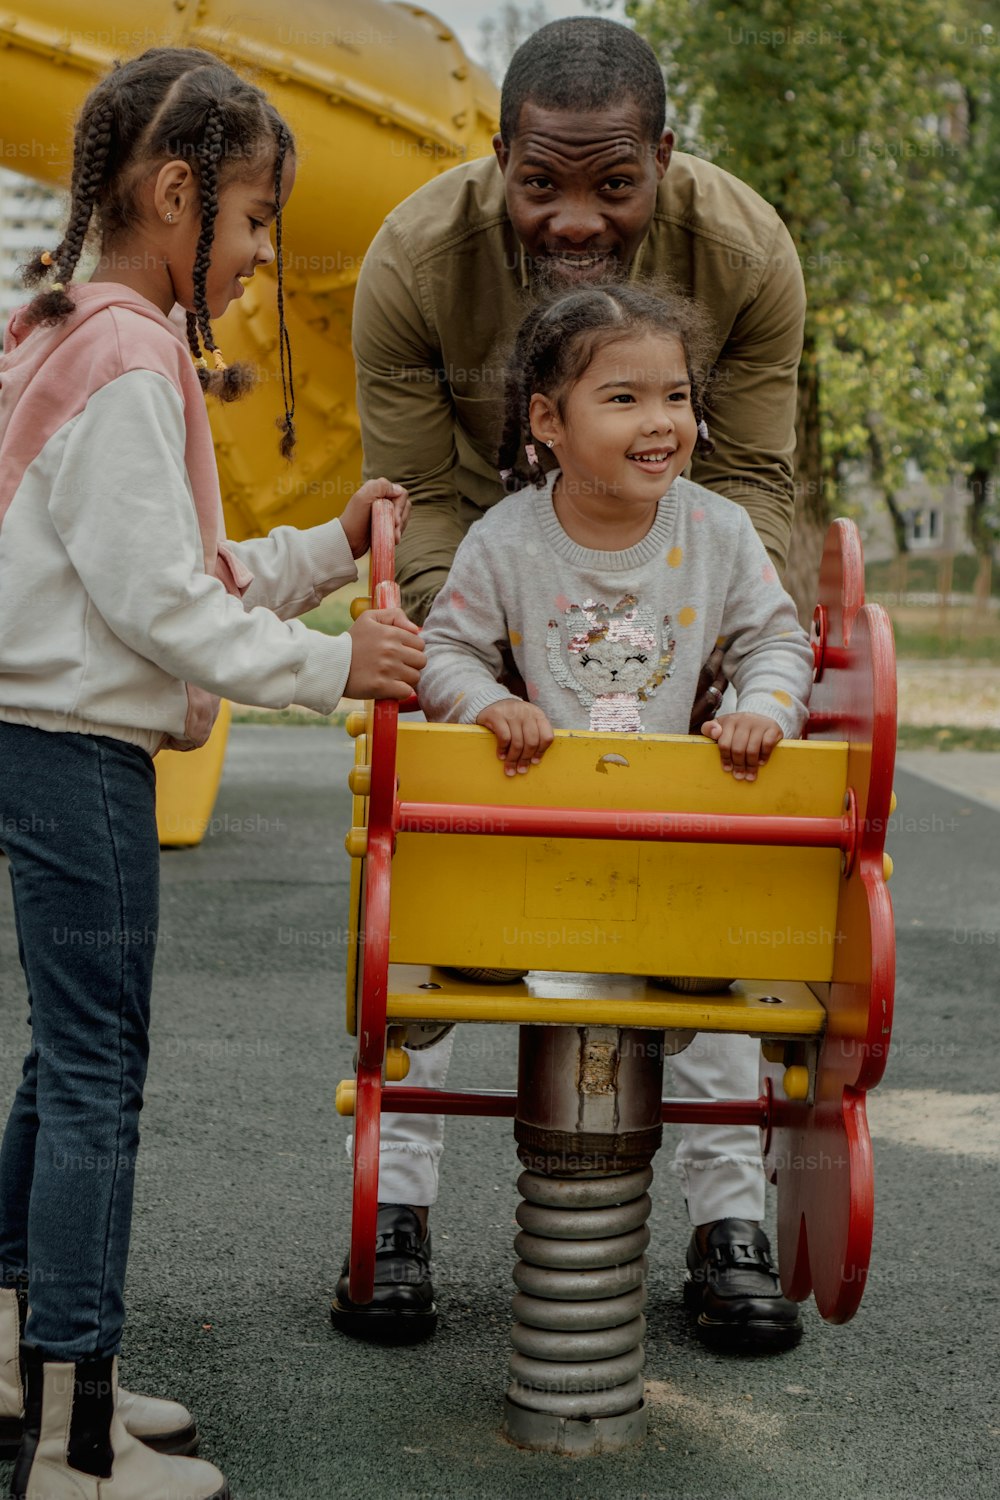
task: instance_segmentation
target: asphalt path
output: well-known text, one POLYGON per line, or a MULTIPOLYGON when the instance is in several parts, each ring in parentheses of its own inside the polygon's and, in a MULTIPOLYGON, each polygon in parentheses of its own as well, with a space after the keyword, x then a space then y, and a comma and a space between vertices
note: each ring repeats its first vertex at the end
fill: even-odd
MULTIPOLYGON (((1000 814, 972 796, 901 771, 891 844, 899 946, 896 1025, 887 1079, 870 1101, 877 1169, 875 1244, 869 1285, 859 1315, 845 1327, 826 1326, 808 1304, 802 1345, 778 1358, 730 1359, 705 1351, 688 1328, 679 1292, 688 1227, 663 1151, 654 1183, 646 1374, 651 1426, 645 1444, 630 1453, 576 1461, 514 1450, 499 1434, 507 1355, 517 1164, 508 1122, 451 1121, 439 1204, 433 1215, 440 1330, 426 1347, 391 1351, 354 1343, 332 1331, 327 1310, 348 1238, 350 1171, 332 1091, 351 1066, 343 1019, 350 744, 340 731, 243 726, 234 730, 212 829, 200 849, 164 853, 162 935, 155 983, 153 1053, 143 1122, 122 1379, 133 1388, 185 1398, 201 1422, 204 1453, 226 1471, 236 1500, 474 1500, 506 1497, 795 1500, 862 1495, 877 1500, 953 1500, 997 1494, 1000 1202, 997 1059, 1000 1054, 1000 814)), ((10 1098, 18 1078, 25 1010, 7 889, 0 896, 0 1097, 10 1098)), ((514 1076, 514 1028, 463 1027, 452 1072, 456 1086, 495 1086, 514 1076)))

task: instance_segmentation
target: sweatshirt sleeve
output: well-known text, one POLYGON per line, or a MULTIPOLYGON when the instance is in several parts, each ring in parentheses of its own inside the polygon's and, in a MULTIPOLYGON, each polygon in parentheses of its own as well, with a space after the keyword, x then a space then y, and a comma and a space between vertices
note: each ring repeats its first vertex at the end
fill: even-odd
POLYGON ((784 590, 747 513, 742 510, 735 558, 723 617, 722 634, 726 644, 722 670, 737 689, 737 712, 765 715, 777 722, 786 738, 799 738, 808 715, 807 704, 812 685, 813 655, 808 636, 799 623, 793 602, 784 590))
POLYGON ((127 646, 177 679, 241 702, 277 709, 296 703, 322 713, 332 712, 342 695, 351 664, 350 636, 328 637, 295 621, 284 622, 267 608, 249 608, 205 572, 202 545, 185 463, 185 427, 183 401, 173 385, 161 375, 141 370, 125 373, 96 392, 72 426, 50 494, 51 520, 94 606, 110 628, 127 646))
POLYGON ((423 629, 426 661, 418 687, 419 704, 431 721, 475 723, 479 713, 493 703, 513 697, 498 681, 502 668, 502 648, 508 641, 508 628, 499 590, 490 570, 486 550, 477 534, 483 523, 473 527, 458 549, 448 578, 435 601, 423 629))
POLYGON ((263 606, 283 619, 295 618, 318 605, 334 590, 357 579, 358 571, 340 520, 336 520, 304 530, 289 526, 276 527, 267 537, 239 542, 227 540, 225 545, 255 576, 243 595, 243 609, 263 606))

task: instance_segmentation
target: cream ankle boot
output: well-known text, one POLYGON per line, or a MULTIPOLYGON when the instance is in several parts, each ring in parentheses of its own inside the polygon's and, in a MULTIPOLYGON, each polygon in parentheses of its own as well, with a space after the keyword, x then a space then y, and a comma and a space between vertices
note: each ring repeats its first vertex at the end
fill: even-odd
POLYGON ((46 1361, 40 1350, 24 1349, 26 1381, 24 1435, 12 1478, 11 1500, 229 1500, 230 1491, 219 1469, 199 1459, 158 1454, 129 1434, 117 1411, 117 1361, 111 1357, 74 1363, 46 1361))
MULTIPOLYGON (((0 1287, 0 1460, 14 1459, 20 1444, 23 1426, 24 1400, 19 1351, 27 1309, 25 1292, 0 1287)), ((195 1453, 198 1445, 198 1435, 193 1416, 178 1402, 147 1397, 118 1389, 118 1415, 130 1434, 161 1453, 187 1455, 195 1453)))

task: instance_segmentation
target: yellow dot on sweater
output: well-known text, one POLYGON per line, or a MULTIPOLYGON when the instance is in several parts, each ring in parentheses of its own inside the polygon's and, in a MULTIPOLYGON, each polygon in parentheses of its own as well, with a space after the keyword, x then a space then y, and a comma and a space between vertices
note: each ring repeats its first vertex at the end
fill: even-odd
POLYGON ((679 626, 686 627, 694 623, 697 617, 697 613, 696 609, 690 606, 686 606, 680 610, 678 617, 679 626))
POLYGON ((512 629, 509 632, 509 641, 512 646, 517 646, 521 645, 523 638, 519 631, 512 629))
POLYGON ((683 549, 680 547, 674 547, 667 553, 667 563, 672 568, 676 568, 680 566, 683 559, 683 549))
POLYGON ((772 690, 772 696, 781 704, 786 707, 791 705, 793 699, 785 690, 772 690))

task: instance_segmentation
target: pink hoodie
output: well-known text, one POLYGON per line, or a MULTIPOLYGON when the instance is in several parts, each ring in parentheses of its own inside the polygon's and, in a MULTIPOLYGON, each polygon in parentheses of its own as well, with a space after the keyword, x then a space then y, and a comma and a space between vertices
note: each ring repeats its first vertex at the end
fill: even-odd
POLYGON ((192 748, 207 739, 222 695, 276 709, 295 703, 328 714, 342 695, 351 663, 351 639, 312 632, 295 618, 358 573, 339 521, 304 530, 279 526, 267 538, 231 544, 225 538, 217 470, 203 392, 183 336, 155 306, 128 288, 111 283, 73 286, 74 312, 54 326, 26 326, 23 309, 11 318, 0 363, 0 718, 53 730, 114 735, 148 747, 192 748))
MULTIPOLYGON (((0 473, 0 525, 28 467, 35 460, 51 436, 83 410, 92 394, 128 369, 141 368, 162 374, 178 389, 188 414, 185 464, 192 485, 207 574, 217 576, 229 592, 241 597, 254 577, 227 546, 213 441, 204 405, 204 395, 188 349, 175 326, 152 303, 127 287, 112 282, 74 286, 72 296, 76 309, 56 325, 26 325, 24 307, 13 312, 7 327, 0 370, 0 447, 4 460, 0 473), (170 341, 139 336, 132 321, 117 314, 126 309, 159 326, 170 335, 170 341), (115 338, 109 339, 105 322, 94 318, 108 308, 115 322, 115 338)), ((188 711, 184 740, 169 740, 168 748, 193 749, 207 740, 220 706, 218 697, 188 683, 188 711)))

